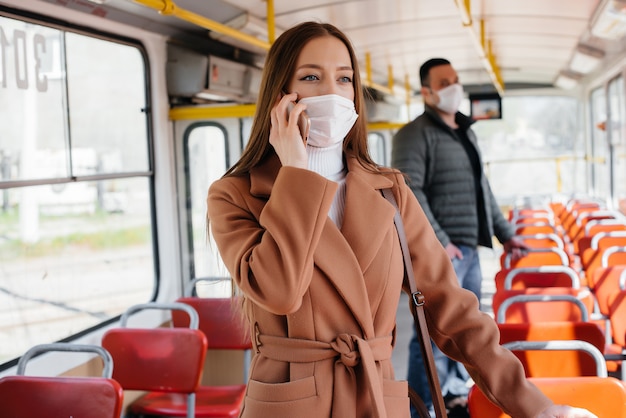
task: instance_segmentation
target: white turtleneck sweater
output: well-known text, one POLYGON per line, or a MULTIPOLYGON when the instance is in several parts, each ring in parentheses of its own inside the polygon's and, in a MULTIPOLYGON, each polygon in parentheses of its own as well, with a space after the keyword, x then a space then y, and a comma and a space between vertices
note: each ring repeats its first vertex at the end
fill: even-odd
POLYGON ((329 147, 321 148, 307 145, 308 161, 308 169, 323 176, 329 180, 336 182, 339 186, 335 196, 328 215, 340 230, 342 225, 345 203, 345 196, 346 186, 345 181, 346 175, 346 171, 344 167, 342 147, 344 143, 340 142, 337 144, 329 147))

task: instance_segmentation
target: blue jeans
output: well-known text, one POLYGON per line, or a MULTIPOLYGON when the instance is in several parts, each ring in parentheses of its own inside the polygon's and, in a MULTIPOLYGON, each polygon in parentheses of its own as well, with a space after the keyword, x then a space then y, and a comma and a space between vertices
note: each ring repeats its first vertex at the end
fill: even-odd
MULTIPOLYGON (((469 390, 466 384, 469 376, 465 368, 462 364, 450 359, 431 342, 434 358, 442 393, 443 395, 460 396, 467 396, 469 390)), ((409 344, 408 383, 420 396, 430 411, 433 418, 435 416, 425 368, 417 334, 413 326, 413 335, 409 344)), ((465 246, 458 246, 463 255, 463 259, 453 259, 452 263, 460 285, 464 288, 473 292, 480 302, 482 276, 477 248, 465 246)), ((417 412, 411 407, 412 418, 418 418, 417 412)))

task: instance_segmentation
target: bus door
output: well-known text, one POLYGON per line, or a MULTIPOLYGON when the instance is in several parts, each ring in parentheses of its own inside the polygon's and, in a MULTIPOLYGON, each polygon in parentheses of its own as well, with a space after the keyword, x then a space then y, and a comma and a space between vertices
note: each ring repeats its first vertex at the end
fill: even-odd
POLYGON ((206 198, 210 184, 221 177, 229 167, 238 160, 249 136, 252 116, 232 117, 214 117, 211 110, 207 109, 206 115, 200 114, 191 118, 186 117, 184 113, 173 113, 176 156, 177 188, 179 192, 179 228, 181 235, 182 278, 184 285, 195 278, 217 278, 209 284, 204 281, 197 286, 198 293, 208 297, 230 297, 233 293, 233 288, 229 274, 221 260, 215 244, 208 235, 206 212, 206 198))

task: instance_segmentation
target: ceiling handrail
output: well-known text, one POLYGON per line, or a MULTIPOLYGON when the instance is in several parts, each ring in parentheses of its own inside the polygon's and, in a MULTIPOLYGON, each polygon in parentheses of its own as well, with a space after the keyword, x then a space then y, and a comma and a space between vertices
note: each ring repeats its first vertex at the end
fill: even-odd
POLYGON ((471 0, 454 0, 461 14, 461 23, 469 31, 472 40, 476 48, 482 63, 490 77, 493 85, 501 96, 504 94, 504 83, 501 74, 491 47, 491 40, 486 40, 485 31, 485 24, 484 19, 480 19, 480 32, 479 36, 473 28, 473 23, 471 13, 471 0))
MULTIPOLYGON (((207 18, 182 8, 176 5, 173 0, 132 0, 138 3, 156 10, 163 15, 173 16, 212 31, 217 32, 235 39, 266 50, 270 49, 273 36, 270 36, 270 42, 266 42, 216 21, 207 18)), ((272 15, 272 19, 268 18, 268 33, 271 35, 275 33, 275 28, 269 26, 273 26, 274 19, 272 15)), ((268 4, 268 12, 273 9, 273 0, 267 0, 268 4)))

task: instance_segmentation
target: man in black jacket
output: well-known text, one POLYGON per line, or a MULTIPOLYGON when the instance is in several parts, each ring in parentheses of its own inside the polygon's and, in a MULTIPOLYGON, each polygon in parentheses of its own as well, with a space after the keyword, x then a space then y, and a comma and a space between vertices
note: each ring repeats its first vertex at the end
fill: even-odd
MULTIPOLYGON (((481 157, 475 134, 471 129, 472 120, 457 110, 463 98, 463 90, 456 72, 448 60, 441 58, 434 58, 425 62, 420 68, 421 94, 425 104, 424 113, 398 131, 392 141, 392 165, 405 173, 409 179, 409 184, 420 203, 436 234, 452 261, 461 286, 475 294, 480 302, 482 277, 477 246, 492 247, 492 239, 494 235, 516 259, 526 247, 521 240, 515 238, 513 229, 501 213, 482 168, 481 157)), ((468 388, 466 384, 469 377, 462 364, 448 358, 437 348, 433 347, 442 393, 451 412, 450 416, 465 416, 468 388)), ((428 390, 427 380, 417 337, 414 332, 409 348, 408 382, 422 397, 432 411, 432 399, 428 390)))

